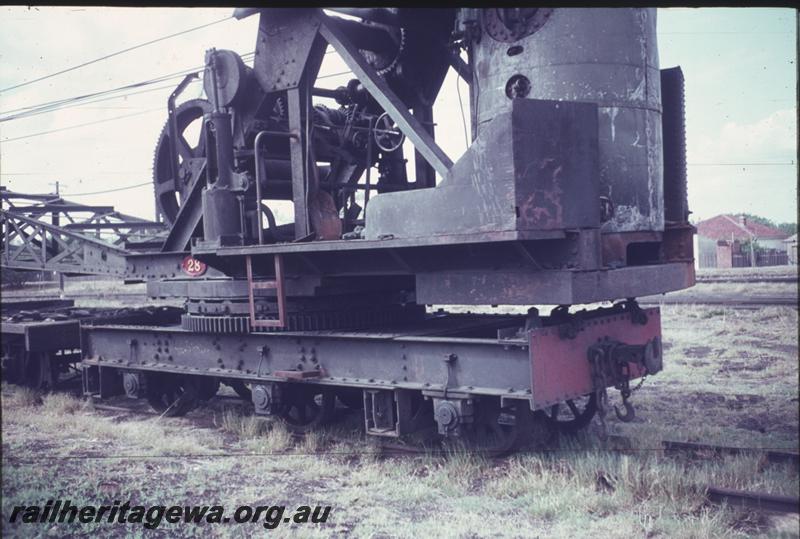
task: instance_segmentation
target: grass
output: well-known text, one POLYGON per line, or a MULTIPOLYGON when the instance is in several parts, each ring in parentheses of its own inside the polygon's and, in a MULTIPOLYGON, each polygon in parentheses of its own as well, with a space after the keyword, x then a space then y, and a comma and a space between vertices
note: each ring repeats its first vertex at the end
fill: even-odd
MULTIPOLYGON (((443 537, 586 537, 600 534, 611 537, 739 537, 780 535, 780 525, 755 513, 706 506, 701 487, 709 483, 724 487, 798 495, 797 472, 786 466, 765 465, 758 454, 701 460, 667 456, 642 438, 632 452, 610 452, 589 435, 563 445, 560 451, 518 454, 503 460, 488 459, 455 444, 443 454, 379 459, 362 435, 353 436, 347 421, 302 439, 291 436, 281 424, 225 409, 217 418, 217 428, 197 429, 190 419, 123 419, 101 415, 78 398, 64 394, 40 396, 21 388, 2 386, 4 450, 3 513, 6 518, 13 505, 63 496, 77 503, 107 503, 116 498, 144 504, 222 503, 229 509, 241 504, 334 505, 331 524, 280 528, 298 537, 357 536, 409 537, 437 535, 443 537), (41 464, 42 455, 72 457, 41 464), (110 459, 86 459, 81 456, 114 456, 110 459)), ((163 524, 163 533, 244 537, 256 530, 250 525, 184 528, 163 524)), ((55 530, 99 534, 122 533, 122 529, 99 524, 87 527, 55 530)), ((20 527, 4 530, 22 535, 42 533, 41 527, 20 527)), ((792 537, 790 522, 782 536, 792 537)), ((142 532, 131 525, 125 532, 142 532)))

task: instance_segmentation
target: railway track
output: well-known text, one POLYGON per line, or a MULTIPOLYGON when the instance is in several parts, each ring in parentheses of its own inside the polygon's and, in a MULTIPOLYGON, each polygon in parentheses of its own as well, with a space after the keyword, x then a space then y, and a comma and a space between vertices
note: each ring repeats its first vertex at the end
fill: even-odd
MULTIPOLYGON (((761 512, 780 513, 800 513, 800 498, 761 492, 753 492, 729 489, 712 485, 707 485, 704 490, 706 499, 710 504, 747 509, 761 512)), ((662 440, 660 444, 664 451, 723 455, 721 454, 743 454, 753 452, 763 452, 764 458, 770 463, 786 463, 793 464, 797 470, 800 461, 800 453, 752 448, 735 447, 666 440, 662 440)), ((393 443, 381 446, 382 455, 393 457, 404 457, 424 454, 439 453, 447 456, 447 452, 442 450, 436 451, 418 448, 414 446, 393 443)), ((609 440, 623 442, 630 447, 631 439, 620 436, 609 436, 609 440)))
MULTIPOLYGON (((800 469, 800 453, 796 452, 771 449, 753 448, 668 440, 662 440, 660 448, 667 452, 674 452, 687 453, 698 455, 738 455, 756 452, 762 453, 766 461, 776 464, 791 464, 800 469)), ((159 415, 142 402, 135 400, 127 400, 124 405, 116 404, 107 404, 100 402, 92 402, 92 408, 99 411, 120 412, 138 415, 155 416, 159 415)), ((447 449, 435 449, 406 444, 389 442, 381 445, 382 451, 386 456, 440 453, 447 453, 447 449)), ((205 408, 218 411, 223 409, 227 406, 238 407, 248 407, 248 403, 235 396, 218 395, 204 404, 205 408)), ((635 447, 635 440, 628 437, 617 435, 607 435, 607 443, 614 449, 625 451, 635 447)), ((557 451, 558 447, 551 449, 538 449, 545 451, 557 451)))
MULTIPOLYGON (((660 448, 667 452, 677 452, 710 455, 738 455, 756 452, 762 453, 765 459, 769 462, 777 464, 793 464, 800 469, 800 453, 791 451, 784 451, 772 449, 753 448, 668 440, 662 440, 660 448)), ((92 408, 96 410, 152 416, 159 415, 143 403, 131 399, 129 405, 117 405, 92 402, 92 408)), ((426 454, 440 452, 444 453, 448 451, 398 443, 388 443, 381 445, 382 451, 388 455, 394 453, 399 455, 426 454)), ((248 407, 248 403, 235 396, 216 396, 204 405, 208 409, 219 411, 227 406, 240 407, 248 407)), ((608 435, 607 440, 616 449, 625 451, 634 447, 634 440, 628 437, 616 435, 608 435)), ((544 449, 544 451, 557 450, 557 449, 544 449)))
POLYGON ((769 306, 798 306, 798 298, 795 296, 777 296, 773 297, 751 297, 729 298, 699 297, 677 297, 671 298, 667 297, 659 298, 649 297, 640 299, 639 304, 644 307, 648 307, 662 305, 699 305, 718 306, 737 309, 756 309, 769 306))
POLYGON ((708 486, 706 490, 706 496, 709 502, 719 505, 724 505, 761 511, 781 513, 800 513, 800 499, 793 497, 757 492, 740 491, 712 486, 708 486))
POLYGON ((756 278, 749 278, 745 276, 708 276, 696 275, 696 283, 798 283, 798 276, 796 274, 792 276, 787 275, 771 276, 767 276, 756 278))

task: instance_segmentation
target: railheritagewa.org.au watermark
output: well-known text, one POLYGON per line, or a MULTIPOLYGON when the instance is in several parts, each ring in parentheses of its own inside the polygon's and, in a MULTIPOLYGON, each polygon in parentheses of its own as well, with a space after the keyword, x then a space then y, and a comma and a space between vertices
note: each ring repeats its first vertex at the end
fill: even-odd
POLYGON ((238 523, 260 524, 267 529, 274 529, 281 525, 326 523, 330 515, 331 506, 299 506, 293 509, 282 506, 261 505, 257 506, 243 505, 236 507, 231 514, 221 505, 159 505, 147 506, 117 501, 110 505, 75 505, 69 500, 49 500, 43 505, 22 505, 14 506, 9 519, 9 523, 40 524, 89 523, 130 524, 139 524, 148 529, 156 529, 164 523, 175 524, 223 524, 238 523))

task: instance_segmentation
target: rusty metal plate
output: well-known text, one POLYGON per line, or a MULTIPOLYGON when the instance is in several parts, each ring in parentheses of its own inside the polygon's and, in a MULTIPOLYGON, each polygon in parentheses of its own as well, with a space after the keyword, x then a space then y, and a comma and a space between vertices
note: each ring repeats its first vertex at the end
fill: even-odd
MULTIPOLYGON (((565 400, 581 396, 597 389, 592 386, 587 351, 590 346, 605 337, 629 344, 644 344, 655 337, 661 335, 660 312, 658 308, 644 309, 649 321, 645 325, 633 324, 628 313, 604 316, 584 321, 581 329, 574 339, 562 339, 559 335, 559 326, 535 329, 530 332, 530 349, 533 404, 536 410, 565 400)), ((632 377, 637 378, 643 374, 642 370, 634 364, 630 364, 632 377)))
POLYGON ((322 376, 322 372, 319 370, 299 371, 295 370, 281 370, 274 372, 274 376, 281 378, 289 379, 293 379, 300 380, 314 378, 319 378, 322 376))

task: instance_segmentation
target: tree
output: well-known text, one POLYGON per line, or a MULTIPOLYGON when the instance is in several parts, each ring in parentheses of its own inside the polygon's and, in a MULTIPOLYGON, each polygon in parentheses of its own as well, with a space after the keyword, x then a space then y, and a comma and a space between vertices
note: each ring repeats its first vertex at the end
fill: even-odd
POLYGON ((788 222, 784 223, 780 223, 776 227, 786 234, 790 235, 790 236, 797 233, 797 223, 793 222, 788 222))
POLYGON ((757 223, 774 228, 777 228, 777 226, 774 222, 769 219, 760 216, 747 213, 740 213, 737 217, 743 217, 749 222, 753 222, 757 223))
POLYGON ((747 213, 741 213, 737 215, 744 218, 749 222, 753 222, 762 224, 780 230, 786 234, 791 235, 797 233, 797 223, 793 222, 788 222, 777 224, 771 220, 760 216, 747 213))

